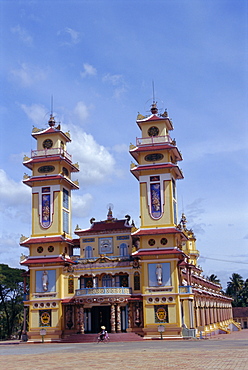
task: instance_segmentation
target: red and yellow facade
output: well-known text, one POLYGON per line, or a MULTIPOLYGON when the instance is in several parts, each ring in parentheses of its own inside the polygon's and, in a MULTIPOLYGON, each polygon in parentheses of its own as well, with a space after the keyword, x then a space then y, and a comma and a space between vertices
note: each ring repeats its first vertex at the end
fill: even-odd
POLYGON ((32 135, 37 141, 37 149, 31 152, 31 158, 24 157, 24 165, 33 172, 31 176, 25 175, 23 182, 32 189, 32 235, 28 238, 22 237, 21 244, 29 249, 29 255, 22 257, 21 265, 28 267, 30 276, 30 290, 25 302, 25 312, 29 310, 29 320, 27 336, 29 341, 38 341, 41 337, 42 329, 46 330, 45 340, 55 341, 76 333, 96 333, 103 324, 110 333, 133 332, 147 338, 159 337, 159 331, 164 331, 163 336, 169 338, 182 338, 186 336, 197 336, 219 331, 228 332, 233 326, 231 304, 231 300, 222 294, 220 285, 212 283, 202 276, 202 270, 196 265, 199 254, 195 244, 196 240, 192 230, 187 229, 185 215, 178 221, 176 182, 184 177, 178 163, 183 159, 175 141, 170 138, 170 132, 174 127, 166 112, 160 115, 154 102, 149 116, 137 116, 137 123, 141 131, 141 137, 136 139, 136 145, 130 145, 130 153, 135 161, 131 166, 131 172, 139 182, 140 198, 140 228, 136 228, 129 215, 120 220, 114 218, 110 207, 105 221, 90 220, 90 227, 82 230, 78 225, 75 231, 77 238, 72 238, 71 221, 72 210, 71 203, 71 191, 78 188, 78 182, 71 179, 71 174, 79 170, 67 151, 67 145, 70 141, 70 134, 62 132, 60 126, 55 127, 54 117, 50 117, 48 129, 42 130, 34 129, 32 135))

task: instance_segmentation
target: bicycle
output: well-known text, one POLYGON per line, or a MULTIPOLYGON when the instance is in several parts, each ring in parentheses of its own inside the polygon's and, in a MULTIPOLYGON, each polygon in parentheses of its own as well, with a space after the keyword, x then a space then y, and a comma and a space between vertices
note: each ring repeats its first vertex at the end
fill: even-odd
POLYGON ((109 343, 110 340, 108 335, 104 335, 104 336, 102 339, 100 335, 98 335, 96 339, 97 344, 98 343, 102 342, 100 343, 109 343))

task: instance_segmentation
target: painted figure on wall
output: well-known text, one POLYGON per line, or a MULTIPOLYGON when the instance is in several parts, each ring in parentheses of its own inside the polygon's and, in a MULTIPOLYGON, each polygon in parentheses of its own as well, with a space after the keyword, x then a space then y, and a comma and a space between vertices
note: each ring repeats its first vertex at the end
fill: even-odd
POLYGON ((160 188, 160 184, 158 183, 154 183, 156 184, 151 184, 151 213, 152 217, 157 218, 161 217, 162 212, 161 203, 160 188))

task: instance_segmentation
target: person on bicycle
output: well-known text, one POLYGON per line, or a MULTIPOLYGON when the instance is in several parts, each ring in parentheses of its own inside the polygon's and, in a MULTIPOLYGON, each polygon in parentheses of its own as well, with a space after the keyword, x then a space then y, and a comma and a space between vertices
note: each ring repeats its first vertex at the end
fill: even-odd
POLYGON ((100 341, 101 339, 102 341, 106 338, 104 337, 107 337, 107 332, 105 326, 101 326, 101 332, 99 333, 100 337, 100 341))

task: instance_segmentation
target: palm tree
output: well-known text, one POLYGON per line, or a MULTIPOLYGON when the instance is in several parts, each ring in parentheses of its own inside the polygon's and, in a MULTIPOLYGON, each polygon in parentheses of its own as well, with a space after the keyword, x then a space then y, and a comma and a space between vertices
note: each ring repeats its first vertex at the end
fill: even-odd
POLYGON ((231 277, 229 279, 231 280, 227 282, 227 285, 226 294, 232 297, 234 301, 233 302, 233 306, 239 306, 241 302, 239 302, 240 300, 240 294, 244 286, 244 281, 241 275, 237 274, 238 273, 233 273, 231 277))
POLYGON ((220 280, 218 279, 217 275, 213 274, 209 275, 211 276, 207 276, 207 279, 211 282, 215 283, 216 284, 220 284, 220 280))

